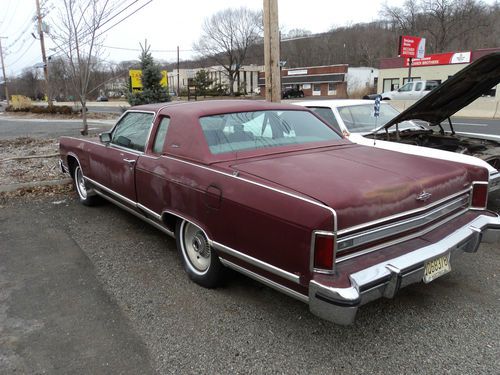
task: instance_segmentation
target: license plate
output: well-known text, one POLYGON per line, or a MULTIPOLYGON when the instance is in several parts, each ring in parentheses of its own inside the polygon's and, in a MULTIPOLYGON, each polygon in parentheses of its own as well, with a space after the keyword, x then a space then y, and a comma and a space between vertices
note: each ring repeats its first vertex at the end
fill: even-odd
POLYGON ((451 271, 450 261, 449 263, 450 253, 432 260, 425 262, 423 282, 428 283, 445 274, 451 271))

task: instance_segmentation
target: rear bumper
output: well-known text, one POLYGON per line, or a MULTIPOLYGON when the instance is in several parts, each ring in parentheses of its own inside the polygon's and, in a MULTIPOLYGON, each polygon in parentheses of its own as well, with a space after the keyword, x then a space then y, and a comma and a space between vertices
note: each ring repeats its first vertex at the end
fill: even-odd
POLYGON ((481 242, 493 243, 500 240, 500 217, 481 215, 471 222, 455 231, 439 241, 412 251, 404 255, 385 261, 349 275, 351 286, 342 288, 326 286, 314 280, 309 282, 309 305, 312 313, 324 319, 340 324, 353 324, 358 307, 381 297, 393 298, 400 289, 411 284, 422 281, 424 274, 424 266, 425 262, 449 253, 451 265, 457 254, 464 252, 476 252, 481 242))

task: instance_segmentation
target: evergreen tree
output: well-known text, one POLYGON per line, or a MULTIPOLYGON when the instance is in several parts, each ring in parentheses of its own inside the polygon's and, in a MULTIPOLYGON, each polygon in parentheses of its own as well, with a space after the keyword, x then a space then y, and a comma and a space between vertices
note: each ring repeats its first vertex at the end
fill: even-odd
POLYGON ((206 96, 208 92, 210 87, 213 83, 213 79, 210 79, 209 74, 206 70, 202 69, 197 72, 194 78, 194 83, 196 87, 196 89, 197 95, 202 96, 206 96))
POLYGON ((162 78, 161 70, 159 65, 155 63, 150 50, 150 46, 145 42, 144 46, 140 45, 142 51, 140 57, 140 62, 142 73, 141 77, 142 87, 143 85, 142 92, 131 92, 130 89, 127 98, 128 101, 132 106, 137 105, 146 104, 171 101, 166 87, 162 87, 160 82, 162 78))

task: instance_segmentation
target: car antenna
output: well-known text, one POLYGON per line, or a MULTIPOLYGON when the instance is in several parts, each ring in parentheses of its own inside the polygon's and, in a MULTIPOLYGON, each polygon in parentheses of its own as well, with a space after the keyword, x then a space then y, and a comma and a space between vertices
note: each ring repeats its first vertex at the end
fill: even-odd
POLYGON ((375 127, 374 132, 374 147, 376 144, 376 131, 378 127, 378 118, 380 115, 381 95, 377 95, 375 99, 374 106, 375 127))

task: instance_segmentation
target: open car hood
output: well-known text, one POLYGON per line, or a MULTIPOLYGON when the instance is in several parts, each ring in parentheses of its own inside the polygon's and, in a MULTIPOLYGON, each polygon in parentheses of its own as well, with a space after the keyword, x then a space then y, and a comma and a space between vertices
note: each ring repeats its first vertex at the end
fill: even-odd
POLYGON ((410 120, 422 120, 428 122, 432 125, 440 123, 471 103, 485 92, 495 86, 500 82, 500 52, 496 52, 482 57, 460 71, 433 90, 397 116, 374 132, 384 128, 387 129, 392 126, 403 121, 410 120))

